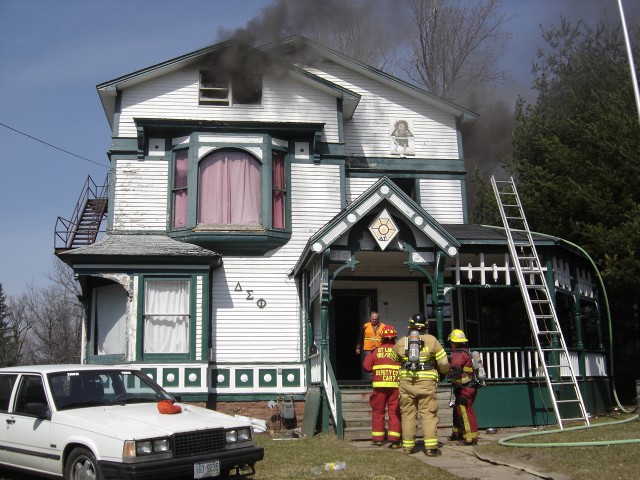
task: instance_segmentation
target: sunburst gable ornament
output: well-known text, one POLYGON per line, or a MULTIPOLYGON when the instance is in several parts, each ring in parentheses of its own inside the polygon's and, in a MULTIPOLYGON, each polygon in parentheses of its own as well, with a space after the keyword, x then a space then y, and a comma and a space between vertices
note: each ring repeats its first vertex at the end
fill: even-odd
POLYGON ((374 220, 369 226, 369 230, 373 236, 380 248, 384 251, 386 248, 399 232, 399 230, 386 208, 374 219, 374 220))

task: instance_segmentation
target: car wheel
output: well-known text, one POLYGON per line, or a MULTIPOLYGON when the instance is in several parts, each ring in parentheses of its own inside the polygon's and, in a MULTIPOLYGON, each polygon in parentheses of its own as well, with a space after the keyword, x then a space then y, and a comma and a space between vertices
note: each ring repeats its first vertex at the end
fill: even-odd
POLYGON ((69 456, 65 465, 64 474, 64 480, 103 480, 103 475, 99 465, 95 457, 91 451, 85 448, 79 447, 73 450, 69 456))

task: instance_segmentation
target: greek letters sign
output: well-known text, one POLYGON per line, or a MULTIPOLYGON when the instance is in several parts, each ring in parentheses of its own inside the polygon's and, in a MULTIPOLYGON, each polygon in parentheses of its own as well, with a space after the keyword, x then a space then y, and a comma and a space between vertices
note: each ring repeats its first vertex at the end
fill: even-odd
POLYGON ((234 290, 237 292, 244 292, 246 295, 245 300, 250 301, 255 301, 258 308, 263 309, 267 306, 266 300, 262 298, 255 299, 254 294, 254 290, 248 289, 244 291, 241 285, 238 281, 234 290))

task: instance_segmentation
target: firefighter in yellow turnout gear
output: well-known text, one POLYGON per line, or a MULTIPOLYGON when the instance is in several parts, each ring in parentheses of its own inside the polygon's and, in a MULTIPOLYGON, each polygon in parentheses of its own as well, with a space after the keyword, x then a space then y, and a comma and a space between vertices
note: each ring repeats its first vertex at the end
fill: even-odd
POLYGON ((409 335, 400 338, 393 348, 390 358, 401 363, 399 378, 400 405, 402 424, 402 448, 407 453, 414 453, 418 414, 421 416, 425 450, 426 456, 438 456, 442 454, 438 446, 437 432, 438 416, 437 387, 440 374, 446 374, 449 369, 449 362, 445 351, 436 338, 428 333, 428 322, 423 313, 415 313, 409 320, 409 335))

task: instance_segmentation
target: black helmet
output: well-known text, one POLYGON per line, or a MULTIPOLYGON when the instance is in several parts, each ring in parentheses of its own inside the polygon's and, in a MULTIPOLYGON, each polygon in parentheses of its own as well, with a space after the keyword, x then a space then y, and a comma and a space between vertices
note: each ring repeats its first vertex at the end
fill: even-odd
POLYGON ((428 323, 427 319, 425 315, 421 313, 415 313, 410 317, 409 322, 409 328, 416 329, 420 330, 428 328, 428 323))

